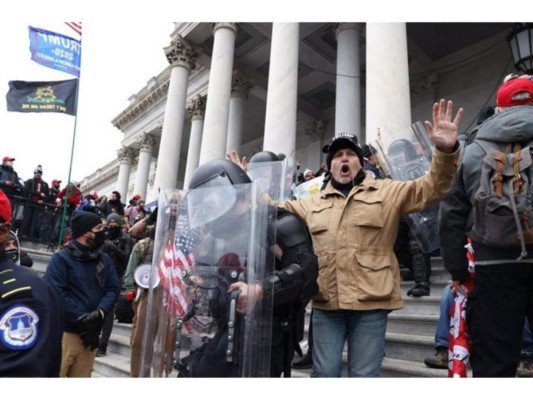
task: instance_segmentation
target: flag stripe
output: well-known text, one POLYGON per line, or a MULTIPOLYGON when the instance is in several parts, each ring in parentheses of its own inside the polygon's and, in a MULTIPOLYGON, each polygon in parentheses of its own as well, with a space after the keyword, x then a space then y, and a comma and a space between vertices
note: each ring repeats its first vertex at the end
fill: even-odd
POLYGON ((82 34, 82 23, 80 22, 66 22, 64 23, 76 32, 81 36, 82 34))

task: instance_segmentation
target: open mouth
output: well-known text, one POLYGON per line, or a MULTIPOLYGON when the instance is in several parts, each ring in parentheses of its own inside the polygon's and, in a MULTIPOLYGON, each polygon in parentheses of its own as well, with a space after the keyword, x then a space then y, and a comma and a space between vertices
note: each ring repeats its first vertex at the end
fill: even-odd
POLYGON ((345 164, 341 166, 341 172, 342 174, 346 174, 350 172, 349 166, 346 164, 345 164))

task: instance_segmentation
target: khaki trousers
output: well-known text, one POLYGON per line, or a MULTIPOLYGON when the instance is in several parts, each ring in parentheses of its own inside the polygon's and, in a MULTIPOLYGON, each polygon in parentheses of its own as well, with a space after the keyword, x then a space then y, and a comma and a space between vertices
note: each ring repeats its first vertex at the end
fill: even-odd
POLYGON ((60 377, 90 377, 94 363, 97 349, 91 351, 84 347, 81 339, 78 334, 66 332, 64 332, 62 339, 62 360, 61 364, 60 377))

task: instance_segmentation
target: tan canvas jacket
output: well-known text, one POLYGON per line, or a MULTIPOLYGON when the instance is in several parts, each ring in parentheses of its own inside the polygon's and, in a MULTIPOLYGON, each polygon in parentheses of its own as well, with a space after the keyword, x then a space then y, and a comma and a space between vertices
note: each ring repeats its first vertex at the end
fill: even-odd
POLYGON ((345 309, 349 310, 398 309, 404 306, 400 290, 400 276, 398 262, 393 251, 398 229, 398 225, 401 214, 416 212, 435 204, 442 199, 450 187, 459 162, 460 149, 449 155, 435 149, 429 173, 415 180, 403 182, 388 179, 375 180, 368 174, 362 183, 354 187, 346 198, 329 183, 323 192, 300 200, 285 201, 277 205, 297 214, 305 220, 312 236, 315 253, 319 260, 319 292, 313 299, 313 306, 319 309, 330 310, 345 309))

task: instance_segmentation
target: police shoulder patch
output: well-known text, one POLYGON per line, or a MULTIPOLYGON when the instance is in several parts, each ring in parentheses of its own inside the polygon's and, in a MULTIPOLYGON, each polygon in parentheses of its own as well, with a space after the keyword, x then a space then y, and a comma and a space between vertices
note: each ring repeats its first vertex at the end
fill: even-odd
POLYGON ((38 326, 39 318, 35 311, 24 305, 15 305, 0 315, 0 343, 7 348, 13 350, 25 350, 34 346, 37 341, 39 335, 38 326))

